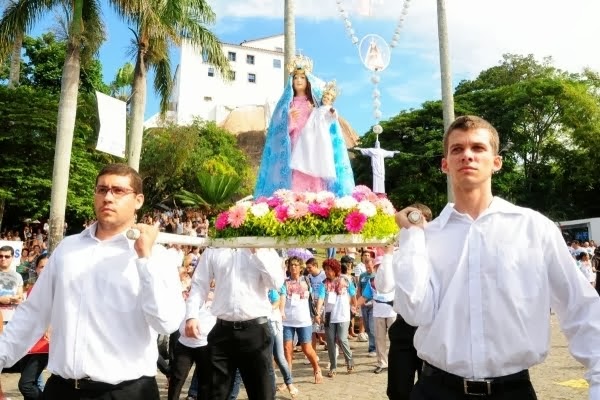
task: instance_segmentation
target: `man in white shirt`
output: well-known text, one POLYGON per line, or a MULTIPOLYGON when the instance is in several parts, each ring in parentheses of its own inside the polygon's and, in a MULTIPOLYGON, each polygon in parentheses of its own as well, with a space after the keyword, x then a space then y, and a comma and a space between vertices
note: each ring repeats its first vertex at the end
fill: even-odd
POLYGON ((14 259, 14 248, 9 245, 0 247, 0 311, 2 314, 4 324, 10 322, 18 306, 23 301, 23 279, 21 275, 10 267, 14 259))
POLYGON ((49 354, 48 370, 52 374, 45 385, 44 400, 77 400, 91 398, 110 398, 114 400, 159 400, 159 392, 155 377, 158 354, 156 343, 157 333, 169 334, 176 330, 185 313, 185 309, 177 270, 163 247, 154 245, 158 231, 156 227, 140 224, 134 225, 135 212, 143 205, 142 180, 136 171, 124 164, 111 164, 101 170, 96 180, 94 203, 97 222, 79 234, 67 237, 55 249, 26 302, 21 304, 0 339, 0 369, 12 365, 21 358, 44 333, 48 327, 52 326, 52 343, 49 354), (126 231, 133 226, 141 232, 136 241, 127 240, 126 231))
POLYGON ((444 156, 441 167, 451 180, 455 203, 447 205, 438 217, 430 223, 425 223, 416 208, 408 208, 397 213, 398 224, 405 229, 400 236, 399 250, 393 260, 396 285, 394 307, 410 325, 418 326, 414 342, 419 355, 424 361, 422 374, 411 395, 412 400, 464 399, 479 395, 497 400, 514 399, 537 399, 529 378, 528 369, 544 360, 549 350, 550 328, 549 308, 557 314, 563 331, 569 340, 571 353, 590 370, 586 376, 590 384, 590 400, 600 400, 600 298, 575 266, 558 228, 551 220, 532 210, 516 206, 492 195, 491 176, 502 167, 502 158, 498 153, 499 143, 498 132, 486 121, 476 116, 464 116, 454 121, 444 135, 444 156))
POLYGON ((272 379, 272 336, 268 323, 268 317, 273 311, 268 296, 268 289, 280 290, 284 280, 282 261, 274 249, 250 249, 210 248, 204 251, 192 279, 192 286, 187 304, 185 335, 189 337, 198 337, 208 329, 198 322, 199 303, 207 296, 210 283, 214 278, 216 284, 211 311, 218 318, 207 338, 211 369, 208 373, 210 382, 209 396, 210 400, 226 400, 230 392, 236 369, 240 371, 249 399, 274 400, 275 396, 272 379))

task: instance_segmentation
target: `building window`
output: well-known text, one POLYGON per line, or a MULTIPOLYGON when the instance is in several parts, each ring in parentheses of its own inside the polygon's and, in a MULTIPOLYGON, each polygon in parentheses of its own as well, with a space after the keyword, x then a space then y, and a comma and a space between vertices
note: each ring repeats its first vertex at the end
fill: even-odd
POLYGON ((213 67, 209 67, 208 70, 208 76, 210 77, 214 77, 214 69, 213 67))
POLYGON ((281 69, 279 68, 281 68, 281 60, 279 59, 273 59, 273 68, 281 69))
POLYGON ((205 96, 204 98, 204 102, 205 101, 209 102, 212 101, 212 97, 208 96, 205 96))
POLYGON ((279 52, 283 52, 283 48, 281 47, 275 47, 275 51, 279 52))
POLYGON ((253 55, 247 55, 247 64, 255 65, 253 64, 255 64, 255 56, 253 55))
POLYGON ((252 73, 249 73, 248 76, 248 82, 251 83, 256 83, 256 74, 252 73))
POLYGON ((208 63, 208 55, 207 51, 203 49, 202 52, 202 57, 203 63, 208 63))
POLYGON ((229 51, 231 52, 228 52, 228 60, 232 62, 235 62, 236 60, 236 54, 237 53, 229 51))

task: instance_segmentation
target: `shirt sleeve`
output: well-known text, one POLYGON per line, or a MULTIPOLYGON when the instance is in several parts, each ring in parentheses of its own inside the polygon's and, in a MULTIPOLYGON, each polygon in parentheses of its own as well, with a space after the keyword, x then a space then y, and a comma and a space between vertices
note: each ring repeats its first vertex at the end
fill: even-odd
POLYGON ((351 296, 355 296, 356 294, 356 287, 353 282, 350 282, 349 285, 348 290, 348 294, 351 296))
POLYGON ((271 303, 274 303, 279 300, 280 297, 278 292, 276 290, 272 289, 270 289, 268 293, 269 295, 269 299, 271 303))
POLYGON ((261 274, 263 281, 268 288, 278 288, 284 283, 284 276, 281 259, 275 250, 271 249, 257 249, 255 254, 252 255, 251 259, 251 263, 261 274))
POLYGON ((284 282, 281 287, 279 292, 282 297, 287 297, 287 287, 285 283, 286 282, 284 282))
POLYGON ((319 288, 319 292, 318 297, 320 299, 324 299, 326 294, 326 286, 324 282, 319 288))
POLYGON ((6 367, 12 366, 24 356, 29 350, 42 336, 50 324, 51 314, 54 295, 54 280, 56 276, 55 268, 56 270, 55 260, 60 251, 60 244, 50 258, 47 265, 35 284, 28 299, 19 305, 16 310, 10 323, 5 326, 3 332, 0 336, 0 371, 6 367))
POLYGON ((202 254, 192 277, 191 287, 186 304, 186 312, 185 319, 197 319, 200 307, 207 297, 210 287, 212 261, 214 257, 213 249, 207 249, 202 254))
POLYGON ((148 323, 158 334, 170 334, 178 329, 185 315, 185 305, 182 294, 182 288, 176 263, 177 259, 166 251, 161 251, 160 247, 156 246, 150 258, 140 258, 136 260, 136 264, 140 278, 140 296, 143 312, 148 323))
POLYGON ((375 285, 379 293, 390 293, 394 291, 394 285, 395 287, 393 269, 392 267, 393 255, 389 254, 385 254, 381 263, 377 270, 375 278, 375 285))
POLYGON ((395 252, 393 259, 393 267, 395 286, 394 310, 403 317, 406 322, 413 326, 420 326, 427 325, 433 321, 435 314, 435 300, 434 285, 432 281, 431 265, 427 253, 424 230, 418 227, 412 227, 403 231, 399 243, 399 250, 395 252))
POLYGON ((590 400, 600 400, 600 299, 596 291, 574 265, 574 261, 565 245, 564 240, 559 230, 552 222, 548 220, 547 235, 547 241, 544 245, 544 263, 547 268, 550 287, 550 298, 552 310, 556 312, 562 330, 568 339, 571 355, 589 369, 585 376, 590 385, 590 400))

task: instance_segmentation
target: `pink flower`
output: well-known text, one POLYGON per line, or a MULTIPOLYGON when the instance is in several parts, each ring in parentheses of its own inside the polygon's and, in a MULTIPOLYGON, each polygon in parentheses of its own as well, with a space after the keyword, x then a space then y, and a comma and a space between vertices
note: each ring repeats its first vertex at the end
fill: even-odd
POLYGON ((353 189, 353 193, 360 193, 365 194, 372 193, 371 189, 368 187, 364 185, 358 185, 353 189))
POLYGON ((371 202, 374 203, 376 203, 378 200, 379 202, 379 196, 376 194, 372 192, 371 192, 367 194, 366 195, 366 199, 371 202))
POLYGON ((356 210, 349 213, 346 217, 344 223, 347 230, 352 233, 360 233, 364 226, 368 218, 363 214, 356 210))
POLYGON ((321 206, 325 207, 330 210, 331 208, 335 207, 335 198, 333 197, 329 198, 327 198, 321 201, 320 204, 321 206))
POLYGON ((358 192, 356 192, 356 191, 352 193, 352 197, 358 202, 365 200, 366 196, 364 193, 358 192))
POLYGON ((329 208, 325 206, 321 204, 323 203, 311 203, 308 208, 308 211, 313 214, 316 215, 320 216, 324 218, 328 218, 330 213, 330 208, 329 208))
POLYGON ((309 213, 309 209, 308 205, 302 202, 296 202, 288 206, 288 217, 296 219, 304 216, 309 213))
POLYGON ((268 204, 270 208, 275 208, 282 204, 284 202, 278 197, 270 197, 269 199, 268 197, 267 204, 268 204))
POLYGON ((260 196, 260 197, 256 199, 254 203, 257 204, 264 203, 268 203, 268 198, 264 196, 260 196))
POLYGON ((276 219, 281 222, 285 222, 288 218, 288 207, 282 204, 277 206, 274 210, 276 219))
POLYGON ((218 230, 222 230, 226 228, 228 224, 228 211, 227 213, 226 211, 219 214, 215 222, 215 228, 218 230))
POLYGON ((231 224, 231 226, 235 228, 239 228, 244 222, 246 218, 247 209, 240 205, 235 205, 229 209, 229 213, 227 221, 231 224))

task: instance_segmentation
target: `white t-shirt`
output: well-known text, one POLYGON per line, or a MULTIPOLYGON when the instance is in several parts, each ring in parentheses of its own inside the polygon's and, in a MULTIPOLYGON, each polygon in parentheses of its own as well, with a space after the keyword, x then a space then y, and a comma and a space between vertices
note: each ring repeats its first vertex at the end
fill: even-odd
MULTIPOLYGON (((15 271, 11 270, 5 271, 0 271, 0 296, 13 296, 17 295, 19 288, 23 286, 23 280, 21 275, 15 271)), ((0 309, 4 322, 11 321, 14 313, 16 311, 17 305, 14 304, 10 305, 1 304, 0 309)))
POLYGON ((373 297, 373 317, 378 318, 388 318, 397 316, 396 312, 393 310, 393 306, 389 304, 386 304, 386 302, 393 302, 395 293, 393 292, 382 294, 376 292, 373 297))
POLYGON ((358 278, 361 274, 366 272, 366 268, 364 264, 365 263, 358 263, 354 268, 354 276, 358 278))
POLYGON ((349 322, 351 317, 350 312, 350 297, 356 294, 356 291, 354 283, 346 277, 341 276, 330 282, 327 280, 320 290, 320 296, 323 296, 325 300, 325 312, 330 313, 330 323, 334 323, 349 322))
POLYGON ((281 290, 282 298, 286 301, 284 310, 286 318, 283 322, 283 326, 294 327, 301 327, 312 326, 312 319, 310 314, 309 301, 309 296, 311 289, 304 276, 300 276, 297 281, 288 278, 284 283, 281 290))

